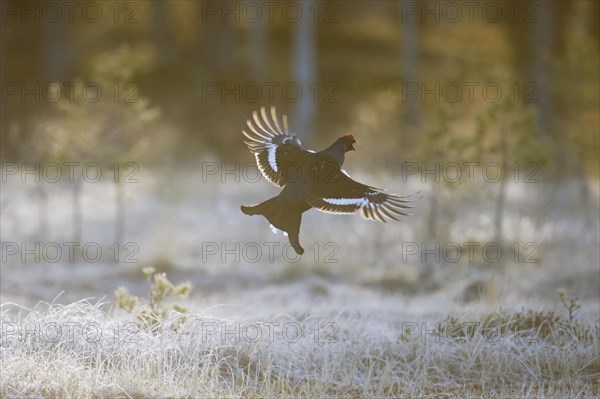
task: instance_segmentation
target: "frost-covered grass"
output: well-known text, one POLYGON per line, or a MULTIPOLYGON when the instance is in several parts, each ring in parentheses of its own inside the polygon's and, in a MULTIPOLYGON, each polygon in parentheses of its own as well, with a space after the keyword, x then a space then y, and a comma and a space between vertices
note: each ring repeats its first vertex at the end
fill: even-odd
MULTIPOLYGON (((430 203, 428 185, 398 184, 390 175, 363 179, 405 194, 423 188, 425 196, 411 218, 397 224, 377 224, 354 217, 338 217, 309 211, 302 221, 301 240, 307 251, 300 261, 287 261, 281 249, 287 238, 272 234, 264 220, 242 216, 238 205, 256 202, 276 193, 265 183, 203 181, 198 172, 165 176, 141 172, 139 184, 126 187, 125 240, 138 244, 137 263, 113 264, 109 255, 96 262, 51 262, 13 256, 1 265, 0 397, 399 397, 580 398, 600 396, 600 291, 598 186, 593 184, 587 209, 581 209, 576 187, 566 184, 549 191, 538 185, 510 184, 507 196, 502 262, 488 263, 479 254, 470 262, 465 254, 460 262, 422 262, 420 253, 409 257, 403 243, 424 243, 430 203), (193 287, 188 298, 173 298, 165 315, 141 314, 143 305, 129 313, 119 307, 113 291, 122 285, 142 302, 148 301, 148 282, 139 269, 150 264, 175 283, 190 281, 193 287), (208 245, 258 244, 265 252, 256 263, 242 256, 205 253, 208 245), (571 314, 561 302, 558 290, 580 297, 571 314), (525 262, 528 242, 538 245, 534 263, 525 262), (279 244, 272 260, 266 255, 267 242, 279 244), (513 243, 519 243, 520 255, 515 257, 513 243)), ((2 242, 68 242, 71 237, 70 186, 48 185, 48 229, 43 237, 38 230, 36 185, 8 183, 2 189, 2 242)), ((494 185, 439 193, 438 229, 440 243, 493 242, 494 185)), ((113 244, 112 223, 115 212, 110 182, 83 186, 83 242, 97 242, 105 251, 113 244)))
POLYGON ((514 316, 499 313, 474 315, 449 321, 423 318, 406 321, 353 312, 324 315, 305 315, 301 318, 279 315, 270 319, 240 318, 217 318, 201 313, 187 313, 183 322, 177 321, 183 315, 175 313, 153 330, 130 314, 124 314, 99 303, 81 301, 66 305, 40 304, 34 309, 25 309, 13 304, 2 304, 3 333, 1 349, 3 397, 374 397, 468 397, 598 397, 600 393, 600 345, 598 326, 584 323, 571 324, 563 318, 530 317, 529 322, 514 323, 514 316))

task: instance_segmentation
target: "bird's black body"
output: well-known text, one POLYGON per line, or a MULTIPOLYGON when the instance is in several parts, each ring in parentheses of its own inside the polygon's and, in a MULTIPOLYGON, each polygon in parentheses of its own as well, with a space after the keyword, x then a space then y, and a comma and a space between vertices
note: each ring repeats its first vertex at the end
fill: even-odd
POLYGON ((302 213, 311 208, 304 200, 299 199, 290 198, 289 193, 285 193, 285 189, 278 195, 255 206, 242 206, 241 209, 246 215, 263 215, 274 227, 288 233, 289 241, 293 248, 298 254, 302 254, 304 251, 299 242, 299 232, 301 221, 302 213))
POLYGON ((355 213, 362 209, 363 217, 385 222, 387 218, 395 220, 401 215, 407 215, 404 210, 411 207, 406 204, 412 200, 390 194, 352 180, 342 169, 346 151, 354 150, 355 141, 352 135, 346 135, 339 138, 327 148, 319 152, 313 152, 302 148, 299 140, 288 132, 287 119, 283 116, 283 129, 279 124, 274 108, 271 109, 271 120, 263 107, 261 111, 262 120, 255 111, 254 115, 254 124, 248 119, 249 132, 243 131, 244 135, 250 140, 245 142, 255 156, 259 168, 266 178, 283 189, 279 195, 254 206, 241 206, 242 212, 248 215, 263 215, 272 225, 288 234, 290 243, 296 252, 301 255, 304 251, 299 242, 299 235, 302 213, 314 207, 324 212, 337 213, 355 213))
MULTIPOLYGON (((299 157, 294 164, 288 163, 283 174, 287 181, 279 195, 254 206, 242 206, 241 210, 248 215, 263 215, 274 227, 288 233, 290 243, 298 254, 302 254, 304 250, 299 243, 299 235, 302 213, 312 208, 305 200, 312 194, 320 190, 319 185, 327 184, 329 179, 339 171, 344 160, 344 154, 348 145, 348 140, 337 140, 332 146, 318 153, 307 152, 303 157, 299 157)), ((285 144, 285 146, 292 146, 292 144, 285 144)))

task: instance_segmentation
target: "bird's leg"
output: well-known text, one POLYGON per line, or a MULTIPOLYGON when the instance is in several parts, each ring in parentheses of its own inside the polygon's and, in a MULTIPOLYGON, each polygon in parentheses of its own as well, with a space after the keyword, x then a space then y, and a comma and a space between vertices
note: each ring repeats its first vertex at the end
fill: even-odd
POLYGON ((289 241, 292 247, 298 255, 302 255, 304 253, 304 249, 302 247, 299 242, 299 234, 298 232, 294 232, 292 233, 288 233, 288 235, 289 241))

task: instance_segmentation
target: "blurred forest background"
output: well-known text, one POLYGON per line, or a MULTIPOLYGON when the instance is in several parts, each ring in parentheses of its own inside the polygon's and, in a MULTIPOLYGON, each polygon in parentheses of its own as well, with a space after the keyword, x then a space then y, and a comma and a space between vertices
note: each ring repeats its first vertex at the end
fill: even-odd
MULTIPOLYGON (((255 203, 276 191, 265 182, 244 179, 242 166, 255 162, 244 144, 241 132, 253 111, 269 105, 290 116, 290 126, 308 148, 322 149, 340 135, 352 132, 358 140, 357 151, 347 158, 346 168, 358 178, 397 193, 425 192, 413 218, 386 228, 354 219, 307 213, 303 229, 307 241, 340 243, 341 269, 324 268, 337 277, 355 272, 370 281, 375 266, 381 268, 377 286, 397 280, 399 289, 436 287, 455 270, 436 274, 437 284, 424 284, 444 262, 407 262, 396 270, 403 251, 398 244, 412 239, 428 243, 496 240, 508 251, 512 243, 537 241, 544 256, 539 259, 561 269, 565 261, 561 247, 582 256, 582 273, 565 285, 598 282, 597 223, 600 146, 599 2, 590 1, 479 2, 471 7, 457 2, 368 1, 312 2, 129 1, 125 2, 86 2, 72 9, 60 2, 4 2, 2 10, 2 86, 1 157, 4 165, 16 163, 22 173, 3 173, 2 208, 3 241, 96 241, 110 248, 111 243, 139 242, 141 262, 170 267, 212 268, 203 257, 201 242, 277 241, 259 218, 248 220, 238 211, 240 203, 255 203), (74 181, 36 183, 22 172, 37 162, 44 165, 65 162, 96 162, 104 167, 102 184, 88 184, 77 172, 74 181), (500 165, 502 173, 494 183, 467 180, 468 163, 500 165), (453 170, 440 179, 423 173, 436 167, 452 164, 462 167, 462 180, 452 182, 453 170), (128 185, 113 177, 116 169, 140 184, 128 185), (206 175, 205 162, 216 162, 222 173, 206 175), (417 165, 422 174, 408 175, 406 165, 417 165), (338 239, 344 229, 355 232, 355 236, 338 239), (319 227, 319 216, 333 222, 319 227), (237 168, 237 177, 222 174, 237 168)), ((64 278, 57 274, 47 299, 66 286, 64 278)), ((27 289, 27 274, 10 290, 19 295, 27 289)), ((194 284, 202 284, 203 277, 194 273, 194 284)), ((258 273, 254 264, 247 262, 252 274, 258 273)), ((236 263, 231 258, 214 264, 236 263)), ((94 287, 104 294, 110 287, 94 287)))
MULTIPOLYGON (((292 8, 286 2, 134 1, 76 7, 70 19, 67 6, 47 8, 42 2, 6 2, 2 9, 2 79, 3 83, 2 160, 96 159, 108 156, 154 162, 159 159, 192 160, 211 154, 226 160, 238 159, 246 151, 239 134, 252 110, 271 104, 292 117, 292 128, 309 147, 318 148, 351 129, 364 149, 355 155, 359 160, 394 168, 404 161, 460 161, 466 159, 494 159, 503 145, 511 156, 539 163, 554 180, 572 176, 598 178, 599 118, 599 3, 592 1, 483 2, 472 9, 458 3, 394 1, 298 2, 292 8), (103 95, 98 104, 82 98, 82 90, 76 88, 70 98, 64 82, 99 83, 103 95), (59 101, 44 99, 56 94, 38 95, 52 81, 63 87, 59 101), (490 81, 503 89, 498 101, 488 100, 482 90, 490 81), (296 96, 292 87, 286 96, 283 87, 290 82, 302 87, 302 95, 296 96), (23 88, 36 91, 36 81, 40 86, 37 99, 23 88), (472 100, 465 82, 475 83, 472 100), (411 95, 412 83, 423 89, 411 95), (427 88, 438 94, 423 94, 427 88)), ((493 87, 488 97, 495 98, 493 87)))

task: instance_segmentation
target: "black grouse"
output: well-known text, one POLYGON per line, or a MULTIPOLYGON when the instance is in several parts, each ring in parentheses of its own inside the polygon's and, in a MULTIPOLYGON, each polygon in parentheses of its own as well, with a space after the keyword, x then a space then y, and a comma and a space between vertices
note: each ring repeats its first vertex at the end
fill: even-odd
POLYGON ((263 215, 272 225, 288 234, 290 244, 298 254, 302 255, 304 251, 299 242, 299 235, 302 213, 313 207, 325 212, 343 214, 360 212, 364 218, 385 222, 389 219, 399 221, 398 216, 407 216, 406 209, 412 208, 407 204, 415 200, 414 196, 399 196, 386 193, 379 189, 359 183, 350 178, 341 168, 345 158, 345 153, 354 149, 355 139, 351 134, 340 137, 327 148, 319 152, 304 149, 296 136, 289 133, 286 114, 282 118, 282 124, 280 124, 273 106, 269 117, 264 107, 259 112, 253 111, 253 120, 247 120, 248 131, 243 130, 247 146, 255 156, 258 167, 264 176, 276 186, 283 188, 279 195, 254 206, 241 206, 241 211, 247 215, 263 215))

